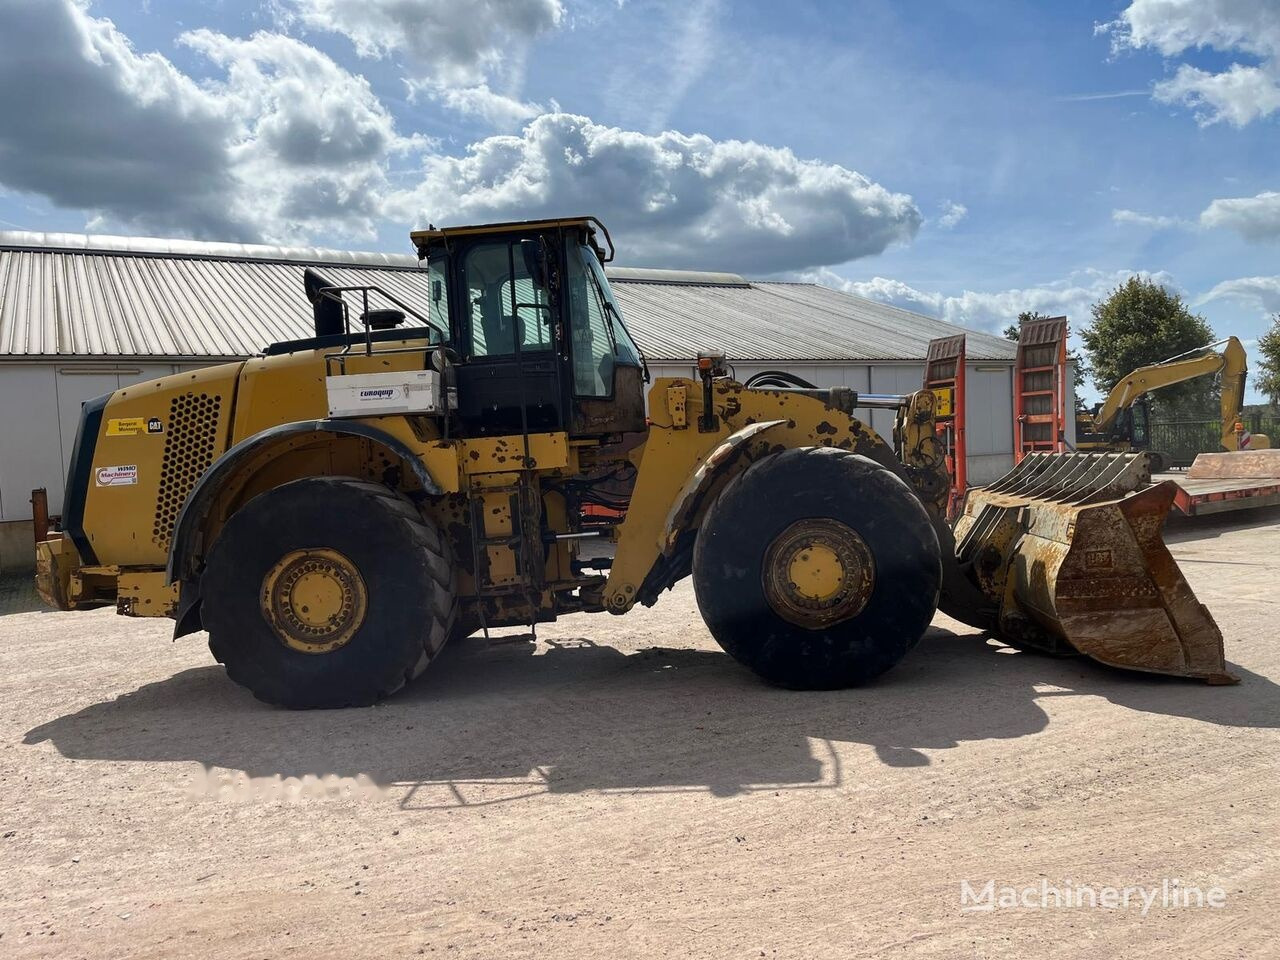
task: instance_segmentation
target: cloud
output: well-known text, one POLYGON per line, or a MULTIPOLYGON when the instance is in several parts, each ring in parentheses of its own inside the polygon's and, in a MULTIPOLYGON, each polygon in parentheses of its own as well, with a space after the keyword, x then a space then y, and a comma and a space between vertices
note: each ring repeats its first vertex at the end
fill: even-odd
POLYGON ((548 110, 541 104, 522 101, 518 98, 495 93, 485 83, 467 87, 450 87, 431 81, 406 80, 410 101, 414 102, 425 96, 462 115, 478 117, 494 127, 504 129, 514 128, 548 110))
POLYGON ((390 207, 415 213, 418 223, 446 224, 563 214, 566 210, 595 213, 608 225, 618 243, 620 259, 636 264, 773 273, 838 263, 881 252, 892 244, 911 240, 920 226, 921 214, 908 195, 896 193, 842 166, 797 158, 791 151, 747 142, 668 132, 653 136, 601 125, 573 114, 546 114, 530 122, 519 136, 493 136, 472 144, 463 157, 431 156, 425 160, 421 185, 392 196, 390 207))
POLYGON ((1220 282, 1197 301, 1197 305, 1214 300, 1223 299, 1233 300, 1255 308, 1264 313, 1280 312, 1280 276, 1262 277, 1263 276, 1241 278, 1220 282))
POLYGON ((1252 197, 1215 199, 1200 215, 1200 225, 1211 228, 1222 227, 1236 230, 1248 241, 1280 240, 1280 192, 1264 192, 1252 197))
POLYGON ((1267 117, 1280 108, 1280 79, 1271 72, 1258 67, 1245 67, 1235 63, 1225 71, 1214 74, 1183 64, 1173 78, 1156 84, 1154 92, 1156 99, 1166 103, 1187 105, 1195 110, 1202 126, 1223 121, 1242 128, 1253 120, 1267 117))
POLYGON ((0 181, 12 189, 42 195, 60 207, 94 210, 120 223, 159 231, 188 233, 240 240, 253 239, 253 230, 227 209, 227 199, 236 189, 229 146, 236 125, 221 100, 205 91, 158 54, 139 55, 110 21, 91 18, 74 2, 0 0, 0 117, 0 181))
POLYGON ((558 29, 566 19, 562 0, 306 0, 282 0, 276 8, 285 24, 301 23, 307 28, 346 36, 362 58, 401 58, 409 75, 405 78, 411 97, 426 96, 461 114, 482 118, 498 128, 511 128, 545 110, 541 105, 520 100, 518 93, 531 44, 541 35, 558 29))
POLYGON ((386 184, 388 157, 427 148, 426 139, 402 137, 365 80, 348 72, 311 46, 278 34, 261 33, 239 40, 206 29, 184 33, 178 40, 214 66, 214 77, 199 84, 157 53, 139 54, 110 21, 93 17, 75 0, 51 0, 37 4, 0 0, 5 27, 0 37, 0 180, 14 189, 43 195, 59 206, 84 210, 95 227, 230 240, 286 242, 305 239, 319 230, 372 238, 386 184))
POLYGON ((940 205, 942 212, 937 221, 940 228, 948 230, 952 229, 957 225, 967 216, 968 210, 965 205, 948 200, 944 200, 940 205))
POLYGON ((246 39, 231 38, 207 29, 184 33, 178 41, 200 54, 224 72, 224 78, 208 81, 203 89, 222 104, 224 114, 234 122, 228 148, 238 189, 232 195, 244 220, 253 224, 259 236, 271 242, 296 242, 320 231, 339 232, 345 236, 375 237, 383 197, 388 189, 386 170, 390 157, 423 151, 432 144, 425 136, 401 137, 392 117, 364 78, 350 73, 315 48, 284 35, 260 32, 246 39))
POLYGON ((1193 48, 1210 47, 1222 51, 1237 49, 1259 56, 1270 56, 1280 52, 1280 11, 1266 0, 1133 0, 1117 21, 1101 27, 1112 32, 1115 46, 1136 48, 1151 47, 1168 58, 1193 48))
POLYGON ((1110 272, 1091 269, 1074 272, 1065 278, 1038 286, 987 292, 966 290, 953 294, 919 290, 901 281, 880 277, 865 281, 853 281, 825 269, 802 274, 802 278, 853 294, 936 317, 961 326, 996 332, 1015 321, 1021 312, 1032 311, 1053 316, 1067 316, 1073 327, 1078 329, 1091 321, 1091 306, 1133 275, 1148 277, 1170 288, 1175 287, 1168 273, 1123 270, 1110 272))
POLYGON ((1112 221, 1117 224, 1146 226, 1158 229, 1166 229, 1185 225, 1184 221, 1176 217, 1160 215, 1151 215, 1127 209, 1113 209, 1112 214, 1112 221))
POLYGON ((1186 64, 1181 64, 1172 78, 1156 83, 1153 93, 1158 101, 1191 106, 1201 124, 1224 122, 1240 127, 1280 110, 1280 4, 1258 0, 1133 0, 1116 21, 1098 26, 1098 31, 1111 33, 1114 50, 1151 48, 1170 59, 1192 49, 1211 48, 1226 53, 1242 53, 1260 60, 1256 66, 1234 63, 1220 72, 1211 72, 1186 64))

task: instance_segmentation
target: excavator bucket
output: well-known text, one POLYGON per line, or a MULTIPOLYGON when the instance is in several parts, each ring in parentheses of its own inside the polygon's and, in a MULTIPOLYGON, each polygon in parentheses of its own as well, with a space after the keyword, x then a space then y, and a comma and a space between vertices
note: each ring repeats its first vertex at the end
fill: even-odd
POLYGON ((1041 454, 1029 454, 1015 469, 990 486, 970 492, 954 530, 958 561, 987 599, 986 624, 1009 643, 1059 654, 1081 653, 1115 667, 1203 679, 1210 683, 1237 683, 1225 667, 1222 634, 1207 609, 1199 603, 1162 539, 1162 527, 1175 495, 1176 485, 1168 481, 1151 485, 1147 454, 1041 454))

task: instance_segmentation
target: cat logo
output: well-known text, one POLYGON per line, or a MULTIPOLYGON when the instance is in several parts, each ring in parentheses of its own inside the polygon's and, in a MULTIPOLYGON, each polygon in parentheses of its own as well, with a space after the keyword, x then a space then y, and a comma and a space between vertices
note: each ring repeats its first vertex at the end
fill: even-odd
POLYGON ((1112 551, 1108 549, 1093 550, 1086 551, 1085 556, 1085 566, 1090 569, 1109 568, 1113 567, 1113 562, 1112 551))

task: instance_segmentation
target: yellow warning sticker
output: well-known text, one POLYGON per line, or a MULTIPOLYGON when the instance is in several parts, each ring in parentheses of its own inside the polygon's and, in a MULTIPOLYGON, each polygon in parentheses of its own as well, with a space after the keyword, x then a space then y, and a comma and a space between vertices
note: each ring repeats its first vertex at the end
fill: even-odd
POLYGON ((108 420, 106 436, 140 436, 146 434, 157 434, 163 432, 163 425, 159 418, 129 417, 131 418, 113 418, 108 420))
POLYGON ((953 388, 949 387, 942 387, 932 389, 936 399, 934 412, 936 417, 947 417, 952 416, 954 412, 953 405, 953 388))
POLYGON ((135 436, 145 434, 146 418, 114 418, 108 420, 107 436, 135 436))

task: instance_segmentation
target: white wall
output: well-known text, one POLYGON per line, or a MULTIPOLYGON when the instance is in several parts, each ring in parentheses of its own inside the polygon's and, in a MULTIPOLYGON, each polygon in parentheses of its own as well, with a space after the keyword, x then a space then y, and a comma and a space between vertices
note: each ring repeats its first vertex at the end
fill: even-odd
POLYGON ((127 385, 189 369, 197 369, 201 364, 56 363, 52 362, 18 363, 0 362, 0 522, 31 520, 30 492, 39 486, 47 489, 51 514, 60 514, 66 476, 83 402, 127 385))
MULTIPOLYGON (((1012 454, 1012 363, 974 362, 966 365, 967 418, 966 425, 968 478, 970 485, 987 484, 1007 472, 1013 467, 1012 454)), ((924 363, 907 363, 790 364, 733 363, 738 380, 743 380, 765 369, 781 369, 822 387, 841 385, 851 387, 860 393, 909 394, 922 387, 924 363)), ((891 437, 894 415, 890 410, 861 411, 870 413, 870 426, 887 439, 891 437)), ((652 376, 693 376, 692 365, 650 364, 652 376)))
POLYGON ((968 484, 972 486, 988 484, 1012 469, 1013 433, 1012 364, 982 363, 966 363, 966 439, 968 484))

